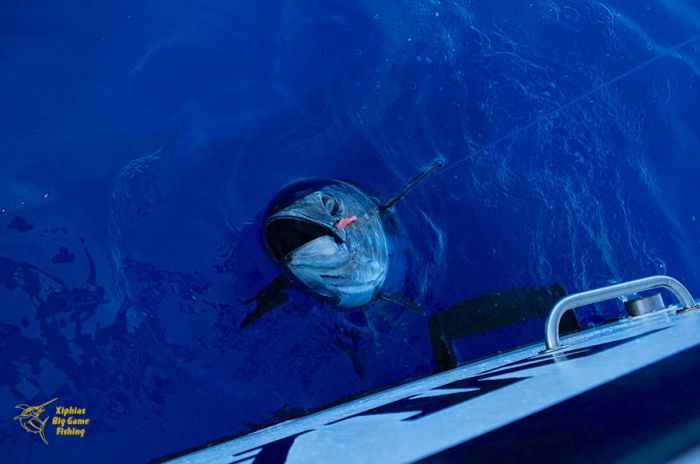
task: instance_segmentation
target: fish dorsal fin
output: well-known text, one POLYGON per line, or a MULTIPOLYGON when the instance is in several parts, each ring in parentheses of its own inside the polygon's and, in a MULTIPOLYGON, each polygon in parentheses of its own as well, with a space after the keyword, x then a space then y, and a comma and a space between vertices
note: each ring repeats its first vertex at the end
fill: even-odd
POLYGON ((379 212, 385 211, 391 208, 415 187, 419 183, 434 171, 438 169, 444 165, 444 159, 438 158, 433 161, 411 180, 400 190, 384 204, 378 208, 379 212))

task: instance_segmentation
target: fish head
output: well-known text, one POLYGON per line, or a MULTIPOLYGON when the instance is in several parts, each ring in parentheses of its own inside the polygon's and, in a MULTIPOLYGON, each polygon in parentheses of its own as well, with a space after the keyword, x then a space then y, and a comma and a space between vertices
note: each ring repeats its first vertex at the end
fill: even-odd
POLYGON ((331 194, 321 191, 314 191, 301 198, 295 200, 288 206, 268 215, 265 224, 265 241, 269 251, 275 260, 289 259, 290 254, 307 243, 317 238, 324 236, 332 238, 336 243, 343 243, 346 238, 346 231, 335 227, 342 210, 342 204, 331 194))
POLYGON ((291 185, 282 191, 267 210, 264 231, 264 239, 268 252, 286 274, 318 296, 338 306, 354 307, 370 302, 383 282, 387 263, 386 243, 378 214, 372 199, 355 187, 342 181, 313 179, 291 185))

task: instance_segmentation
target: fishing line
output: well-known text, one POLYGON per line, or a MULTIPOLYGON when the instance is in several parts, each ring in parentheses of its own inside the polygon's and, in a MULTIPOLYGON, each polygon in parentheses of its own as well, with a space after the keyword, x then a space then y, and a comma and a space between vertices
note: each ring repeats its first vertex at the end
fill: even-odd
POLYGON ((700 33, 695 35, 672 46, 664 51, 633 67, 613 78, 587 91, 566 103, 540 116, 520 127, 502 136, 462 158, 445 166, 440 170, 439 174, 445 173, 451 169, 460 165, 475 155, 484 153, 503 142, 521 133, 534 126, 540 122, 588 98, 602 90, 657 62, 658 61, 669 56, 674 52, 700 38, 700 33))

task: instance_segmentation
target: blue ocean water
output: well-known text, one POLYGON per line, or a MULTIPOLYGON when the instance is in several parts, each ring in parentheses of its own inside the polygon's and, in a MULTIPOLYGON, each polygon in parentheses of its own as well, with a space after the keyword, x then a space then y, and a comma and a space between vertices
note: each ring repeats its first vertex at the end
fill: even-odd
MULTIPOLYGON (((140 462, 277 422, 346 398, 434 371, 426 317, 388 302, 374 302, 356 311, 340 310, 292 288, 283 304, 241 331, 238 326, 253 307, 245 302, 280 273, 265 253, 260 234, 262 214, 270 199, 286 184, 307 177, 348 178, 378 198, 388 199, 433 158, 443 157, 447 164, 396 205, 393 215, 395 242, 387 288, 418 303, 429 315, 456 302, 499 290, 558 283, 572 291, 658 273, 670 274, 699 292, 700 102, 700 6, 690 1, 439 1, 93 2, 4 2, 0 8, 0 390, 0 453, 16 463, 52 462, 70 455, 78 462, 140 462), (38 404, 52 398, 86 407, 92 422, 84 439, 50 436, 48 447, 13 421, 16 403, 38 404)), ((492 349, 507 348, 510 335, 496 334, 486 343, 492 349)), ((596 321, 597 314, 582 314, 581 321, 596 321)))

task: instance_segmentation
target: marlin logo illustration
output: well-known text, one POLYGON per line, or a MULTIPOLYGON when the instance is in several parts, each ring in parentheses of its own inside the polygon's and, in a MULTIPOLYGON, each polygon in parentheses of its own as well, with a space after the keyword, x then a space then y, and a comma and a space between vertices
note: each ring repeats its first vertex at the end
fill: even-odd
POLYGON ((37 406, 31 406, 26 404, 22 404, 15 406, 16 409, 20 409, 21 413, 13 418, 13 420, 18 420, 23 429, 28 432, 39 434, 43 442, 48 445, 44 432, 45 426, 48 420, 48 417, 42 420, 41 416, 45 411, 45 407, 49 404, 57 400, 59 398, 55 398, 37 406))

